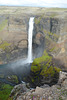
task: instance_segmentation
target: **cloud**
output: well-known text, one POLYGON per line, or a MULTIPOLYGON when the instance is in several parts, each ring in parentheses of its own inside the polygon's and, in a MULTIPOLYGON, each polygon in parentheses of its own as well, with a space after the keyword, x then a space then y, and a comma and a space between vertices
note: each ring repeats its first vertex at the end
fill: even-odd
POLYGON ((0 0, 0 5, 20 5, 20 4, 19 0, 0 0))
POLYGON ((0 5, 11 5, 15 6, 13 5, 17 6, 15 5, 20 6, 39 6, 43 7, 41 6, 46 7, 66 7, 67 9, 67 0, 0 0, 0 5))

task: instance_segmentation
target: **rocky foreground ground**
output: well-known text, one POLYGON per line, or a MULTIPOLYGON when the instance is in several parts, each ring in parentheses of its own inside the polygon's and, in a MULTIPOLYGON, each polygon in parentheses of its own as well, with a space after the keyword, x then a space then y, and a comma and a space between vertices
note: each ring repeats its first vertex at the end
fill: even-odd
POLYGON ((51 88, 49 85, 45 84, 43 86, 39 87, 38 86, 34 89, 30 89, 29 86, 29 84, 24 84, 26 83, 22 84, 16 85, 11 92, 10 98, 12 98, 12 100, 67 100, 67 73, 66 72, 62 72, 60 71, 59 75, 59 79, 57 84, 56 85, 52 85, 51 88))

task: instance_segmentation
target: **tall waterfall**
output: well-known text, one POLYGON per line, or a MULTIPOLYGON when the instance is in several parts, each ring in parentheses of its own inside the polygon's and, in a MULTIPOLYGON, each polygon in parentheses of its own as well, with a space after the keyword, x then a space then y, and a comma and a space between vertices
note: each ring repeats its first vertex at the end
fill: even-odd
POLYGON ((31 17, 29 21, 29 25, 28 36, 28 62, 31 63, 32 61, 32 41, 33 31, 34 21, 34 17, 31 17))
MULTIPOLYGON (((15 66, 22 65, 29 63, 32 63, 33 59, 32 58, 32 38, 33 34, 34 22, 34 17, 31 17, 29 21, 29 25, 28 34, 28 55, 27 59, 22 59, 18 61, 20 62, 16 62, 15 65, 15 66)), ((14 66, 14 63, 11 65, 14 66)))

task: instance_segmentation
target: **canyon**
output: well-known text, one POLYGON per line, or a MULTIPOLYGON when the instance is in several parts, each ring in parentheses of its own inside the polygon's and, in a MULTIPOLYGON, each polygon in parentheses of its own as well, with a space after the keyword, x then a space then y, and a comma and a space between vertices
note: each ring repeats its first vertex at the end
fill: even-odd
POLYGON ((66 100, 67 96, 67 87, 66 89, 67 83, 67 73, 64 72, 67 72, 67 8, 55 8, 27 7, 17 7, 0 6, 0 99, 5 100, 7 100, 7 98, 10 100, 18 100, 23 98, 25 100, 31 99, 30 100, 36 99, 51 100, 56 99, 60 100, 61 99, 66 100), (65 95, 59 95, 63 93, 65 95), (14 88, 12 87, 15 86, 14 88), (3 94, 4 91, 4 96, 3 94), (10 93, 10 97, 9 96, 10 93))
POLYGON ((56 61, 54 61, 59 63, 57 64, 64 66, 65 70, 67 70, 67 51, 67 32, 67 9, 59 8, 47 8, 29 7, 13 7, 4 6, 0 7, 0 64, 6 64, 13 61, 16 61, 23 58, 27 58, 28 54, 28 35, 29 21, 30 17, 35 17, 34 22, 33 39, 33 46, 32 44, 33 52, 33 59, 38 57, 42 56, 44 50, 45 48, 48 52, 48 53, 52 55, 56 61))

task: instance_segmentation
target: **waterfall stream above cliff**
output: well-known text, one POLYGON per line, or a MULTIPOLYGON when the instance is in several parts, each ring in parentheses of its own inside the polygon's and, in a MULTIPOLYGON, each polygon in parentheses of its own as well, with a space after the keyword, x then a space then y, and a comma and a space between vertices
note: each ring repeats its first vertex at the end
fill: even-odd
POLYGON ((28 63, 31 63, 32 61, 32 37, 33 33, 34 21, 34 17, 31 17, 29 21, 29 25, 28 36, 28 63))

